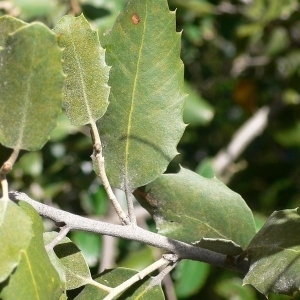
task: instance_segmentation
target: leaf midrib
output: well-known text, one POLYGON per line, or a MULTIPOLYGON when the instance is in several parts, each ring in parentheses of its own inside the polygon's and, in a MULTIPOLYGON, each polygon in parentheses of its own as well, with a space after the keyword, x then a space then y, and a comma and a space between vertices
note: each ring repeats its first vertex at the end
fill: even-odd
POLYGON ((197 222, 195 223, 199 223, 202 224, 209 229, 219 235, 219 239, 221 236, 221 238, 228 239, 228 237, 223 234, 218 230, 210 225, 208 222, 199 220, 199 219, 192 217, 193 216, 184 215, 185 218, 188 219, 195 221, 197 222))
POLYGON ((29 257, 28 256, 26 251, 23 251, 23 254, 26 261, 26 263, 28 266, 29 273, 32 280, 33 285, 35 294, 36 294, 36 299, 40 299, 40 295, 39 295, 37 283, 34 276, 34 273, 31 266, 29 257))
MULTIPOLYGON (((30 84, 32 76, 33 76, 33 71, 31 70, 28 72, 28 76, 25 83, 26 89, 24 100, 24 108, 25 112, 23 113, 22 114, 19 135, 17 140, 16 149, 21 149, 23 143, 25 124, 26 124, 26 120, 28 116, 28 109, 30 100, 29 96, 31 88, 31 84, 30 84)), ((32 69, 32 60, 33 62, 32 55, 30 57, 30 61, 29 65, 32 69)))
POLYGON ((130 139, 131 127, 133 111, 134 104, 137 84, 139 72, 141 58, 144 45, 145 33, 148 14, 148 10, 147 3, 145 3, 146 8, 145 19, 143 25, 143 31, 141 43, 139 51, 137 60, 137 64, 134 81, 133 86, 131 99, 130 110, 128 118, 127 135, 126 143, 125 148, 125 187, 131 189, 128 185, 128 167, 129 149, 130 139))
POLYGON ((68 29, 72 45, 73 51, 73 52, 77 66, 79 77, 81 82, 82 92, 86 110, 91 124, 94 121, 92 115, 89 105, 88 99, 85 87, 84 76, 84 70, 82 70, 81 66, 81 62, 79 57, 78 57, 76 49, 76 45, 75 45, 72 33, 70 26, 70 24, 68 21, 68 29))

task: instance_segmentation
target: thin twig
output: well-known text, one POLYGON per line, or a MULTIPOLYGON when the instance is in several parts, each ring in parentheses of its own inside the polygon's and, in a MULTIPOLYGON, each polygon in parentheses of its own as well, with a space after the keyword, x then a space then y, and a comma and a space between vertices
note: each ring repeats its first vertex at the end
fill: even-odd
POLYGON ((15 192, 9 192, 10 199, 25 201, 33 206, 41 216, 51 219, 56 222, 63 222, 70 227, 71 230, 78 230, 92 232, 104 235, 108 235, 116 237, 120 237, 129 240, 141 242, 167 251, 178 255, 178 259, 189 259, 203 262, 242 273, 247 273, 249 268, 249 263, 247 259, 241 260, 229 260, 226 255, 222 254, 198 247, 157 234, 141 228, 137 226, 124 226, 107 223, 86 218, 55 208, 43 204, 28 197, 25 193, 15 192))
POLYGON ((15 162, 18 157, 20 150, 21 149, 15 148, 8 159, 8 160, 5 161, 0 169, 0 175, 5 175, 12 170, 12 168, 15 162))
POLYGON ((99 273, 103 272, 104 270, 113 268, 115 264, 114 264, 116 256, 117 243, 117 239, 111 236, 105 235, 104 234, 102 241, 102 249, 101 262, 99 268, 99 273))
MULTIPOLYGON (((99 263, 98 273, 102 273, 105 269, 109 269, 114 267, 115 258, 116 258, 117 243, 117 239, 113 237, 106 235, 104 235, 102 241, 102 250, 101 259, 99 263)), ((107 218, 108 222, 111 222, 111 218, 112 219, 117 216, 116 215, 112 206, 109 202, 109 206, 106 218, 107 218)), ((118 196, 116 193, 116 197, 118 196)))
POLYGON ((15 148, 8 159, 4 162, 0 169, 0 179, 3 197, 4 199, 8 199, 8 183, 6 179, 6 174, 10 172, 19 154, 20 149, 16 148, 15 148))
POLYGON ((161 285, 162 281, 165 277, 167 275, 173 270, 178 263, 178 261, 175 262, 167 266, 156 276, 152 279, 149 285, 149 288, 153 287, 157 285, 161 285))
POLYGON ((63 238, 65 238, 70 230, 70 227, 68 225, 64 225, 66 226, 63 226, 56 236, 50 243, 45 246, 47 252, 51 251, 63 238))
POLYGON ((129 219, 123 211, 114 193, 113 192, 109 182, 106 174, 105 167, 104 158, 102 152, 102 146, 100 137, 98 129, 95 122, 93 120, 90 125, 91 125, 91 133, 94 145, 94 150, 92 156, 93 161, 96 161, 99 173, 99 176, 105 189, 108 196, 114 208, 120 219, 121 223, 125 225, 129 225, 130 223, 129 219))
POLYGON ((167 259, 163 258, 161 258, 161 259, 157 261, 138 273, 133 276, 112 290, 109 294, 109 295, 104 298, 104 300, 112 300, 121 293, 138 281, 141 280, 154 271, 163 266, 170 263, 167 259))
MULTIPOLYGON (((160 273, 155 277, 151 281, 151 286, 163 284, 165 293, 166 299, 171 300, 177 300, 177 298, 175 290, 173 281, 170 274, 171 270, 178 264, 179 260, 178 258, 176 262, 173 258, 173 260, 170 260, 174 263, 169 265, 165 268, 160 268, 160 273)), ((158 256, 160 251, 155 251, 153 256, 158 258, 158 256)))
POLYGON ((4 175, 3 177, 0 175, 1 186, 2 190, 2 197, 3 199, 7 199, 9 198, 8 189, 8 183, 6 178, 4 175))
POLYGON ((213 161, 213 168, 218 175, 221 175, 225 172, 229 165, 233 163, 241 154, 245 149, 254 139, 256 137, 260 135, 266 127, 268 123, 268 117, 270 112, 270 108, 265 106, 261 108, 245 123, 237 130, 228 146, 220 151, 215 157, 213 161))
POLYGON ((92 279, 89 280, 88 281, 87 279, 86 284, 88 284, 92 285, 98 288, 107 292, 111 292, 112 288, 109 287, 100 283, 99 283, 96 281, 92 279))
POLYGON ((128 210, 128 214, 130 221, 133 225, 135 225, 137 224, 135 212, 134 207, 134 198, 132 193, 133 192, 129 190, 129 188, 126 183, 125 191, 127 204, 128 210))

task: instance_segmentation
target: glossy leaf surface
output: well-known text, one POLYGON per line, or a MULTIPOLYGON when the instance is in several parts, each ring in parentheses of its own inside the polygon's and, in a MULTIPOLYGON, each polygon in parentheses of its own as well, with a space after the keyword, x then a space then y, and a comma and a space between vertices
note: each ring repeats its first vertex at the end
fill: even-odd
POLYGON ((182 168, 180 172, 176 174, 164 174, 146 187, 145 200, 140 199, 141 204, 153 215, 159 233, 166 236, 218 252, 231 255, 236 255, 242 252, 248 245, 255 233, 254 219, 250 210, 240 195, 232 191, 216 178, 208 179, 186 169, 182 168))
MULTIPOLYGON (((62 50, 58 47, 56 38, 52 31, 44 25, 40 23, 34 23, 21 27, 14 32, 9 34, 4 47, 0 51, 0 123, 0 142, 6 147, 23 149, 28 150, 39 150, 47 141, 51 132, 56 124, 56 120, 61 110, 63 77, 61 63, 61 54, 62 50)), ((14 27, 15 21, 12 22, 14 27)))
POLYGON ((114 187, 132 189, 152 181, 165 171, 168 164, 177 153, 176 146, 183 133, 185 126, 182 120, 182 115, 185 95, 183 91, 183 65, 180 59, 180 42, 181 34, 176 32, 175 23, 175 13, 169 11, 167 0, 132 0, 118 18, 110 33, 103 38, 103 46, 106 50, 106 56, 108 65, 112 66, 109 83, 111 87, 110 102, 107 112, 98 124, 102 136, 108 176, 111 183, 114 187))
POLYGON ((299 234, 300 220, 299 209, 291 209, 287 210, 277 211, 272 214, 264 225, 251 242, 247 250, 250 261, 250 269, 244 280, 244 284, 250 284, 263 294, 267 295, 271 292, 291 295, 300 288, 300 278, 299 274, 300 262, 300 238, 299 234))
POLYGON ((29 216, 16 204, 10 200, 2 198, 0 200, 0 238, 1 242, 0 253, 0 282, 4 281, 12 272, 19 263, 21 258, 22 251, 26 251, 29 244, 33 235, 32 226, 32 222, 29 216))
MULTIPOLYGON (((147 277, 146 278, 138 282, 132 286, 115 299, 122 300, 136 300, 140 299, 147 300, 161 300, 165 299, 163 293, 162 288, 158 285, 151 287, 149 285, 151 278, 147 277)), ((94 280, 102 284, 106 285, 110 287, 116 287, 136 274, 137 274, 137 271, 131 269, 119 268, 107 270, 93 278, 94 280)), ((104 299, 104 297, 108 295, 108 292, 103 291, 96 287, 95 286, 87 285, 83 291, 74 299, 77 300, 85 300, 104 299)))
POLYGON ((33 208, 27 203, 20 201, 19 204, 28 216, 30 216, 31 220, 34 225, 33 230, 34 235, 28 248, 22 252, 21 260, 15 272, 10 276, 9 280, 0 293, 0 298, 4 300, 18 299, 31 300, 41 300, 39 299, 48 300, 59 299, 63 291, 61 282, 58 274, 52 265, 48 257, 44 246, 42 234, 43 234, 43 224, 41 218, 33 208))
POLYGON ((63 57, 63 72, 67 75, 64 87, 64 104, 67 114, 73 125, 83 125, 99 119, 105 112, 108 106, 109 86, 107 85, 109 69, 105 62, 105 51, 100 45, 97 32, 91 29, 89 24, 83 15, 75 18, 69 15, 63 17, 54 29, 54 31, 58 36, 60 45, 64 48, 63 57))

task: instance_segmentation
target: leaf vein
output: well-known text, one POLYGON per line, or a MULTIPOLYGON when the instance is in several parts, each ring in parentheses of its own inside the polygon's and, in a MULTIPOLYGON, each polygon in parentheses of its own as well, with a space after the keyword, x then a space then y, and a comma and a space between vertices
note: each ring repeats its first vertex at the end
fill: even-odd
POLYGON ((129 149, 130 137, 131 129, 131 125, 132 121, 134 104, 136 91, 137 89, 137 83, 139 74, 139 70, 141 61, 142 52, 144 45, 145 34, 147 21, 148 13, 147 2, 146 5, 146 10, 142 37, 140 46, 137 59, 137 64, 136 69, 133 86, 132 92, 130 109, 128 118, 127 135, 125 151, 125 183, 127 186, 128 182, 128 169, 129 149))
POLYGON ((38 292, 38 289, 36 281, 34 277, 34 273, 31 267, 31 266, 27 253, 24 251, 22 251, 24 255, 26 262, 27 263, 30 275, 30 276, 32 279, 32 281, 34 289, 36 295, 36 299, 41 299, 38 292))
POLYGON ((77 54, 76 46, 74 41, 71 29, 69 24, 68 23, 68 28, 72 45, 73 49, 73 54, 75 58, 77 64, 79 76, 80 77, 82 94, 83 94, 83 99, 85 104, 85 108, 89 117, 90 123, 94 120, 93 119, 89 104, 88 99, 88 98, 85 87, 84 76, 85 75, 81 65, 81 61, 77 54))
POLYGON ((225 239, 229 239, 226 236, 221 233, 216 229, 211 226, 207 223, 196 218, 192 217, 188 215, 183 215, 188 219, 190 219, 197 222, 198 223, 200 223, 204 225, 211 230, 216 233, 221 237, 225 239))

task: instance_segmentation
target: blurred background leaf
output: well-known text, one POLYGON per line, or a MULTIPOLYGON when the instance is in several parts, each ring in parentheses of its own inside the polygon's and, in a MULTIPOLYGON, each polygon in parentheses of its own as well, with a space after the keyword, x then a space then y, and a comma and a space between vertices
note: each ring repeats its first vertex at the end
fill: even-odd
MULTIPOLYGON (((188 126, 178 148, 179 154, 169 167, 169 171, 178 171, 178 163, 210 179, 213 175, 210 160, 227 145, 238 128, 262 106, 267 105, 273 107, 267 128, 262 135, 256 138, 231 168, 231 176, 227 183, 231 189, 241 194, 254 213, 257 228, 261 227, 269 215, 275 210, 298 207, 300 202, 300 159, 299 136, 300 96, 299 52, 300 40, 300 16, 298 0, 168 0, 171 11, 177 8, 177 31, 183 30, 181 55, 185 65, 185 81, 192 90, 189 97, 195 97, 197 105, 188 112, 188 105, 185 112, 186 118, 192 111, 197 123, 187 120, 192 126, 188 126), (203 113, 200 99, 205 99, 213 116, 203 123, 199 114, 203 113)), ((90 157, 92 149, 88 128, 71 126, 62 114, 57 128, 52 134, 52 138, 38 154, 20 161, 10 175, 10 188, 25 191, 34 198, 72 212, 93 217, 102 218, 111 211, 105 205, 106 200, 100 183, 96 180, 91 167, 90 157), (42 166, 42 171, 35 172, 21 169, 32 160, 33 164, 42 166)), ((82 12, 101 36, 110 29, 117 15, 126 5, 127 0, 96 0, 30 1, 22 0, 33 5, 29 12, 12 2, 8 5, 3 5, 6 1, 0 1, 0 14, 7 13, 21 18, 25 21, 40 20, 52 28, 64 14, 78 15, 82 12), (48 10, 37 11, 37 5, 45 5, 48 10)), ((188 265, 186 270, 179 265, 172 275, 174 280, 177 297, 190 300, 205 299, 221 300, 248 299, 258 300, 266 298, 249 286, 241 286, 241 277, 235 273, 211 267, 198 283, 193 281, 184 286, 187 291, 178 288, 184 277, 198 269, 188 265)), ((152 252, 137 243, 121 240, 117 243, 116 262, 134 268, 138 268, 138 261, 134 261, 135 254, 148 264, 152 252)), ((99 251, 101 242, 75 235, 76 242, 88 245, 96 266, 91 268, 93 275, 98 272, 98 264, 103 252, 99 251)), ((8 158, 10 150, 0 145, 0 162, 8 158)), ((289 297, 271 294, 269 300, 285 300, 289 297)), ((139 223, 155 230, 151 219, 139 223)), ((75 292, 69 294, 69 299, 75 296, 75 292)), ((53 226, 47 223, 47 228, 53 226)))

